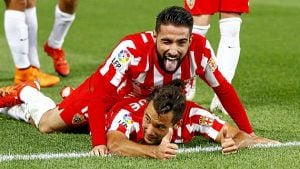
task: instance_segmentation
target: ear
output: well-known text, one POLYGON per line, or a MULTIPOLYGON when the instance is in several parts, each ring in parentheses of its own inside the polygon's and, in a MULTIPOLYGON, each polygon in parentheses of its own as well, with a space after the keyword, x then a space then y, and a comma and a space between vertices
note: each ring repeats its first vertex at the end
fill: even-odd
POLYGON ((181 119, 172 127, 175 129, 177 129, 182 126, 183 122, 183 120, 181 119))
POLYGON ((153 33, 153 37, 156 38, 157 38, 157 33, 154 29, 153 33))
POLYGON ((189 47, 191 44, 193 39, 193 35, 191 35, 189 39, 189 47))
POLYGON ((157 36, 157 32, 155 31, 153 31, 154 42, 156 43, 157 36))

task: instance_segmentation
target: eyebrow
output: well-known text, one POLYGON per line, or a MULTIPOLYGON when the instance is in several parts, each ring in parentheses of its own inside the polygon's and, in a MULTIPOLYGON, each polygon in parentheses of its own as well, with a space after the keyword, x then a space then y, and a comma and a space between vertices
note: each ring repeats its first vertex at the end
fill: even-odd
POLYGON ((145 113, 145 116, 151 119, 151 118, 148 113, 145 113))
MULTIPOLYGON (((188 39, 187 38, 184 38, 176 40, 176 42, 181 41, 188 41, 188 39)), ((167 41, 173 41, 169 38, 163 38, 160 40, 167 41)))
MULTIPOLYGON (((163 123, 159 121, 154 124, 157 126, 161 126, 166 127, 168 126, 163 123)), ((160 116, 161 115, 158 115, 158 120, 160 116)))
POLYGON ((155 123, 154 125, 159 128, 160 127, 168 128, 167 127, 164 123, 155 123))
POLYGON ((168 126, 163 123, 156 120, 153 120, 149 114, 147 113, 145 113, 145 117, 149 118, 151 122, 154 126, 160 127, 161 126, 166 127, 168 126))

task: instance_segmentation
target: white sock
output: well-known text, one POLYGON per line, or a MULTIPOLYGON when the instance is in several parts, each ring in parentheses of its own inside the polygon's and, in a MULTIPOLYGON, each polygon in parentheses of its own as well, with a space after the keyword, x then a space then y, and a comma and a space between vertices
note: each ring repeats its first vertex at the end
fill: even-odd
POLYGON ((20 98, 23 102, 27 104, 27 109, 29 113, 37 128, 42 117, 47 111, 52 109, 56 107, 56 105, 53 100, 43 94, 38 90, 30 86, 27 86, 23 88, 20 93, 20 98))
POLYGON ((193 33, 201 35, 205 37, 207 32, 208 32, 208 31, 210 27, 210 23, 209 25, 203 26, 197 25, 193 25, 192 33, 193 31, 193 33))
POLYGON ((14 119, 19 120, 20 120, 24 121, 28 123, 29 122, 29 118, 30 116, 27 110, 27 105, 24 103, 20 104, 19 104, 12 107, 0 108, 0 113, 6 114, 7 115, 14 119))
POLYGON ((15 65, 18 68, 27 68, 30 66, 30 62, 28 56, 28 27, 26 23, 25 17, 25 13, 20 11, 12 10, 6 10, 5 13, 4 25, 5 29, 6 36, 12 55, 15 65))
POLYGON ((225 19, 221 19, 219 22, 220 26, 220 30, 221 36, 217 53, 217 56, 219 69, 230 84, 232 80, 238 63, 240 52, 240 43, 239 36, 240 28, 242 20, 239 18, 227 18, 225 19))
POLYGON ((8 113, 8 109, 10 108, 6 107, 2 107, 1 109, 0 107, 0 114, 4 114, 7 115, 8 113))
POLYGON ((6 114, 12 118, 18 120, 25 121, 27 124, 29 121, 29 119, 30 115, 27 110, 27 105, 24 103, 20 104, 19 104, 12 107, 6 108, 6 112, 3 114, 6 114))
POLYGON ((67 13, 62 12, 57 5, 56 7, 55 14, 55 20, 53 28, 48 40, 48 45, 53 48, 61 48, 64 41, 66 35, 75 18, 75 14, 72 15, 67 13))
POLYGON ((39 68, 40 68, 40 64, 38 56, 37 47, 37 35, 38 25, 37 21, 36 8, 34 7, 32 8, 26 9, 25 12, 26 18, 26 22, 28 26, 28 30, 29 46, 29 51, 28 55, 30 62, 31 65, 36 67, 39 68))

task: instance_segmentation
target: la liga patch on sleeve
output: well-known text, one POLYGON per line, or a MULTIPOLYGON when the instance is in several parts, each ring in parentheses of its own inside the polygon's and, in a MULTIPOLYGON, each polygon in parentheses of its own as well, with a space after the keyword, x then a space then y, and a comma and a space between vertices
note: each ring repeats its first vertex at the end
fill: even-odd
POLYGON ((116 57, 114 57, 112 61, 112 65, 117 69, 121 69, 123 66, 124 65, 128 63, 130 58, 130 54, 128 50, 125 50, 123 49, 119 51, 116 57))

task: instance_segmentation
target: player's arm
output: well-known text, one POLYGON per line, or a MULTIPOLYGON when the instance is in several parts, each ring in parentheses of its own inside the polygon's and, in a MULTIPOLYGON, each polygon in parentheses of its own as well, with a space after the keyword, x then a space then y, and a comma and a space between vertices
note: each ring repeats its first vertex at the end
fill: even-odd
POLYGON ((218 69, 216 63, 214 59, 214 57, 211 57, 205 67, 205 75, 200 78, 204 79, 207 83, 214 91, 218 97, 223 106, 230 116, 241 130, 245 131, 247 133, 253 133, 253 130, 249 120, 246 112, 237 94, 231 84, 226 80, 218 69))
POLYGON ((215 55, 213 51, 210 47, 210 45, 208 41, 204 39, 202 43, 203 47, 203 51, 202 60, 198 63, 201 63, 200 67, 204 69, 204 72, 199 74, 200 78, 204 80, 214 91, 218 97, 223 106, 230 116, 241 130, 245 131, 245 132, 250 134, 251 132, 253 135, 253 130, 249 120, 247 114, 234 89, 230 83, 226 80, 222 74, 218 69, 218 65, 217 64, 215 55))
POLYGON ((172 129, 170 129, 169 133, 164 137, 160 145, 145 145, 133 142, 126 137, 126 135, 119 131, 109 131, 107 134, 107 145, 110 152, 110 153, 119 155, 123 156, 144 157, 154 158, 163 160, 168 159, 175 158, 177 153, 178 147, 176 144, 170 143, 170 137, 172 137, 172 129))
POLYGON ((230 124, 229 123, 225 123, 218 135, 215 141, 221 143, 222 151, 222 153, 227 154, 233 153, 237 152, 238 149, 249 146, 255 144, 254 140, 247 134, 236 128, 230 124))
POLYGON ((273 140, 272 140, 262 137, 257 137, 259 136, 254 137, 240 130, 228 123, 225 123, 218 135, 215 141, 221 143, 222 151, 224 154, 228 154, 237 152, 237 150, 241 148, 248 147, 255 144, 266 144, 268 143, 277 144, 280 142, 273 140))
POLYGON ((102 153, 104 145, 106 145, 105 122, 105 111, 117 102, 117 89, 124 79, 123 76, 128 68, 130 64, 130 59, 133 55, 124 55, 128 52, 122 53, 122 52, 127 51, 127 48, 131 47, 133 44, 126 41, 121 41, 118 45, 107 58, 105 62, 99 68, 91 77, 90 82, 90 89, 91 91, 90 98, 92 98, 88 105, 89 125, 91 133, 93 149, 91 153, 96 155, 102 153), (123 55, 125 57, 118 58, 123 55))

